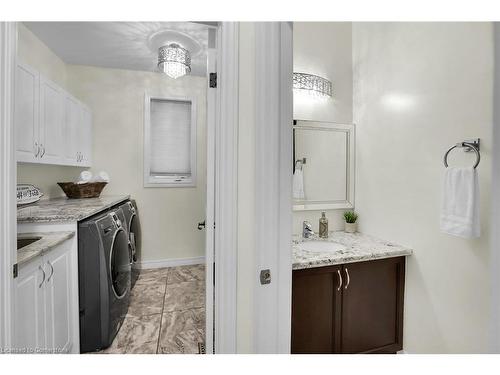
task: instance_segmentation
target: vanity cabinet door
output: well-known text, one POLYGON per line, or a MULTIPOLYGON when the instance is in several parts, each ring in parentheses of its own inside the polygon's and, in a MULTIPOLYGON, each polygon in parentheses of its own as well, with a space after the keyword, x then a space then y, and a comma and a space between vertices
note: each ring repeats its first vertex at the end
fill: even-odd
POLYGON ((61 164, 63 156, 63 147, 64 103, 64 93, 57 85, 41 76, 40 77, 40 116, 39 141, 40 145, 39 162, 47 164, 61 164))
POLYGON ((342 297, 341 340, 340 353, 394 353, 402 349, 403 309, 404 291, 405 257, 384 259, 342 265, 342 273, 345 280, 342 297))
POLYGON ((43 267, 42 259, 37 259, 19 267, 19 274, 16 282, 14 328, 14 343, 13 347, 21 353, 35 353, 46 348, 45 335, 45 320, 44 297, 44 282, 46 278, 46 271, 43 267))
POLYGON ((342 290, 340 284, 341 266, 332 266, 293 271, 292 288, 292 324, 291 353, 334 353, 338 344, 340 321, 340 306, 342 290))
POLYGON ((72 297, 71 299, 72 287, 71 262, 70 241, 66 241, 53 250, 44 257, 45 268, 47 269, 46 292, 46 318, 47 340, 47 347, 55 353, 66 353, 70 352, 72 339, 71 329, 72 297))
POLYGON ((68 94, 65 97, 65 117, 64 130, 63 130, 65 146, 64 153, 64 162, 68 165, 74 165, 76 166, 80 164, 79 129, 81 115, 80 106, 77 100, 68 94))

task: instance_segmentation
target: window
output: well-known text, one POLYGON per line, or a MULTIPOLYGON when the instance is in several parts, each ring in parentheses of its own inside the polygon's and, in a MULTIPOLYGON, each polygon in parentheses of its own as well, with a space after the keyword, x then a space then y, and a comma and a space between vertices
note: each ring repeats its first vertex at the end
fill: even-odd
POLYGON ((196 109, 195 100, 188 98, 168 98, 154 97, 146 95, 145 100, 144 165, 144 187, 194 187, 196 183, 196 109))

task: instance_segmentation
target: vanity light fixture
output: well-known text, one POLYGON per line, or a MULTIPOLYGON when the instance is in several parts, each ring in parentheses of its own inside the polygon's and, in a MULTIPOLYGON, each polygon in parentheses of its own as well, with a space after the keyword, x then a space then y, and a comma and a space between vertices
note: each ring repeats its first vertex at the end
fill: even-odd
POLYGON ((293 75, 293 89, 302 91, 318 97, 327 98, 332 96, 332 83, 328 80, 322 77, 316 75, 304 73, 294 72, 293 75))
POLYGON ((171 43, 171 44, 163 46, 158 49, 158 67, 160 71, 166 74, 170 77, 176 79, 187 74, 191 73, 191 58, 190 54, 188 50, 175 43, 171 43))

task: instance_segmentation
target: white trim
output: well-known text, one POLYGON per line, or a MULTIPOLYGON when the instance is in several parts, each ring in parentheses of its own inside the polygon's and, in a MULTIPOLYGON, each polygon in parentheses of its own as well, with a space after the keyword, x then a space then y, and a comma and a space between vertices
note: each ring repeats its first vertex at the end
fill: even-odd
POLYGON ((292 166, 290 162, 292 155, 292 44, 292 24, 285 22, 261 22, 255 24, 255 49, 256 53, 255 70, 256 97, 255 116, 255 163, 256 167, 255 186, 255 271, 254 310, 255 318, 254 353, 290 353, 291 315, 291 297, 292 251, 291 247, 292 227, 292 166), (259 274, 262 269, 270 269, 272 281, 269 285, 259 285, 259 274))
POLYGON ((172 187, 176 188, 185 187, 196 187, 197 177, 197 101, 195 97, 187 96, 181 97, 153 95, 146 92, 144 96, 144 168, 144 187, 148 188, 163 187, 172 187), (182 102, 187 102, 191 103, 191 115, 190 134, 191 138, 190 147, 191 159, 190 163, 191 175, 187 178, 179 176, 158 177, 152 177, 150 169, 151 165, 151 123, 150 119, 151 109, 151 100, 158 100, 182 102))
POLYGON ((137 269, 154 269, 159 268, 174 267, 190 265, 205 264, 205 256, 200 256, 201 257, 181 258, 165 259, 145 261, 139 261, 132 266, 137 269))
POLYGON ((214 318, 215 332, 215 353, 236 353, 236 322, 237 260, 237 191, 238 163, 237 154, 239 83, 239 24, 235 22, 223 22, 219 28, 217 40, 218 48, 217 64, 218 74, 218 106, 216 116, 216 123, 215 188, 215 219, 216 223, 215 234, 215 314, 214 318))
POLYGON ((500 122, 500 29, 500 23, 494 22, 494 70, 493 131, 492 139, 493 143, 491 150, 492 156, 492 194, 491 205, 492 209, 491 216, 492 223, 490 228, 494 228, 491 232, 490 238, 491 242, 491 263, 490 267, 491 277, 491 313, 489 335, 489 345, 491 353, 500 353, 500 232, 495 228, 499 228, 500 222, 500 122))
POLYGON ((14 107, 14 96, 17 44, 17 24, 13 22, 0 22, 0 267, 0 348, 11 348, 13 332, 13 312, 15 292, 14 287, 14 280, 12 276, 12 265, 17 262, 16 247, 16 229, 17 221, 15 200, 16 174, 15 134, 13 121, 14 107))
POLYGON ((293 126, 293 129, 300 129, 330 131, 337 131, 346 133, 347 145, 346 154, 346 185, 345 190, 346 196, 346 200, 315 201, 311 200, 306 200, 299 203, 293 203, 293 211, 321 210, 340 209, 352 209, 355 205, 355 124, 348 124, 302 120, 297 120, 297 124, 293 126))

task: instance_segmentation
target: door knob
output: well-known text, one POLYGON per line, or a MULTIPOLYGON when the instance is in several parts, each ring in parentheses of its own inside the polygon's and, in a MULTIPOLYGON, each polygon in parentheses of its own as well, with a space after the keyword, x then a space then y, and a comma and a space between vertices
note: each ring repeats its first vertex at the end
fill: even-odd
POLYGON ((202 230, 205 229, 206 224, 205 223, 205 219, 203 222, 199 222, 197 226, 198 230, 202 230))

